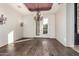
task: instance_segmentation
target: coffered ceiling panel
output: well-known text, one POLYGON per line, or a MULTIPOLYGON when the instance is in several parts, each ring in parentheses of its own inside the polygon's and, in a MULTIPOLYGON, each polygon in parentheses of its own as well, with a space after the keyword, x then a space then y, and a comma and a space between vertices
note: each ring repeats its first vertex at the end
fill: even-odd
POLYGON ((26 7, 27 8, 31 11, 46 11, 51 9, 53 4, 51 3, 24 3, 24 4, 26 7))

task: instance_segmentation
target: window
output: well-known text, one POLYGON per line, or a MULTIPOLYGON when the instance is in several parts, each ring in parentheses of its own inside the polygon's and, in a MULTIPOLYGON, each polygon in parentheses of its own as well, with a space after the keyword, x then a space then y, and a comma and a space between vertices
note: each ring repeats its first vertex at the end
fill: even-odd
POLYGON ((48 18, 44 18, 43 21, 43 34, 47 34, 48 32, 48 18))

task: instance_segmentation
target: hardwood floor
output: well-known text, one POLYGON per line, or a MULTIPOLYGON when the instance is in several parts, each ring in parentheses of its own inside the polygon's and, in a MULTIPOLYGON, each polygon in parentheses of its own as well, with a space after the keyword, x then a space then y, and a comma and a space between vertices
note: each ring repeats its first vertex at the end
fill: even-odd
POLYGON ((0 48, 0 55, 3 56, 79 56, 79 53, 78 53, 72 49, 70 48, 65 47, 56 40, 54 39, 33 39, 31 40, 19 42, 12 44, 10 44, 0 48))

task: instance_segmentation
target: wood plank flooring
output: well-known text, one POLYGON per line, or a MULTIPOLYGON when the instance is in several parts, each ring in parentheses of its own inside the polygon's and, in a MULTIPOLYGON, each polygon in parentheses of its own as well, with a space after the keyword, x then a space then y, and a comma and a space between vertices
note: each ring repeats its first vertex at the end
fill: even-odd
POLYGON ((70 48, 65 47, 56 40, 54 39, 32 39, 32 40, 20 42, 12 44, 10 44, 0 48, 0 56, 79 56, 79 53, 78 53, 72 49, 70 48))

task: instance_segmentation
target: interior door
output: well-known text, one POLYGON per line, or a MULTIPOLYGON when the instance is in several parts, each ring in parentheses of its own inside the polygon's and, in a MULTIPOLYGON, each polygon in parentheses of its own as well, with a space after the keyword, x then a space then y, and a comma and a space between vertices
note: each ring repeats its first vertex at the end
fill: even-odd
POLYGON ((75 11, 75 45, 79 45, 79 4, 75 3, 74 5, 75 11))

